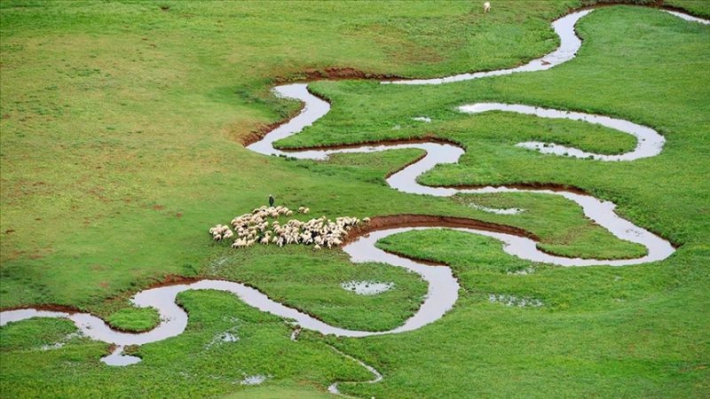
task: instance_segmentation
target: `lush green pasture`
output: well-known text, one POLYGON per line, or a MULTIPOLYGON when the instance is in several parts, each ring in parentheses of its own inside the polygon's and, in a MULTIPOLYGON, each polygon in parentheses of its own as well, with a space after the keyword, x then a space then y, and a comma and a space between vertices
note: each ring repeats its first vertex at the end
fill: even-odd
POLYGON ((111 314, 106 320, 110 325, 129 331, 137 332, 150 330, 153 327, 159 323, 159 315, 153 308, 123 308, 111 314))
MULTIPOLYGON (((336 156, 324 163, 254 155, 239 144, 249 133, 295 113, 299 105, 269 95, 271 85, 333 68, 354 68, 367 74, 429 77, 519 65, 556 47, 549 22, 585 1, 495 1, 488 16, 474 2, 299 2, 280 7, 268 2, 58 2, 1 0, 0 23, 0 308, 47 303, 74 306, 101 315, 119 328, 141 330, 155 323, 155 312, 129 309, 128 297, 168 276, 223 278, 253 284, 272 298, 342 327, 376 331, 394 328, 418 308, 427 286, 414 275, 382 264, 352 265, 341 251, 272 246, 235 250, 210 240, 206 229, 264 204, 269 193, 287 207, 310 206, 312 216, 429 214, 465 217, 520 227, 540 237, 540 248, 567 256, 622 258, 640 256, 644 248, 621 241, 584 218, 579 207, 554 196, 526 194, 470 195, 441 198, 402 194, 385 186, 385 176, 422 155, 416 150, 336 156), (339 287, 350 279, 395 282, 395 289, 377 296, 358 296, 339 287), (476 210, 472 205, 525 208, 522 215, 495 215, 476 210)), ((332 101, 332 113, 303 133, 280 143, 283 148, 435 136, 457 142, 467 150, 460 164, 439 167, 420 179, 430 185, 467 185, 547 183, 577 187, 619 205, 618 213, 680 246, 668 261, 633 267, 562 268, 522 261, 503 253, 497 241, 444 230, 413 232, 391 237, 378 244, 389 250, 450 265, 461 282, 460 300, 444 319, 413 333, 358 339, 336 339, 305 331, 298 342, 290 341, 291 327, 279 318, 251 309, 229 294, 207 291, 181 293, 179 303, 191 314, 187 331, 179 337, 130 349, 144 361, 126 368, 105 367, 98 359, 108 353, 108 345, 69 335, 76 329, 65 320, 33 320, 0 327, 0 397, 67 397, 321 397, 333 381, 370 381, 371 373, 334 351, 329 344, 377 368, 386 377, 378 384, 341 384, 341 390, 360 397, 396 398, 451 397, 707 397, 710 393, 710 302, 708 295, 710 252, 710 165, 710 29, 652 9, 618 6, 597 10, 577 25, 584 44, 576 60, 548 71, 438 86, 406 87, 351 80, 314 82, 310 89, 332 101), (663 154, 652 159, 611 163, 546 156, 512 146, 520 141, 543 140, 610 154, 632 149, 635 141, 617 132, 581 123, 545 120, 499 112, 472 116, 458 113, 454 107, 481 101, 515 102, 614 116, 654 127, 668 139, 663 154), (541 307, 511 307, 489 301, 490 295, 540 300, 541 307), (267 376, 259 388, 242 385, 246 377, 267 376), (218 341, 225 331, 240 337, 236 343, 218 341), (419 115, 433 118, 430 124, 411 120, 419 115), (59 341, 65 346, 43 350, 59 341)), ((665 3, 710 16, 707 1, 673 0, 665 3)))
MULTIPOLYGON (((436 3, 298 3, 298 7, 279 8, 267 3, 239 2, 96 2, 88 3, 3 1, 2 6, 2 111, 1 115, 2 219, 3 306, 45 302, 90 306, 121 291, 132 291, 166 274, 196 275, 212 251, 205 241, 205 228, 263 204, 271 192, 281 204, 310 206, 314 214, 367 216, 407 212, 478 214, 443 201, 416 199, 414 203, 382 185, 382 174, 372 175, 378 184, 356 184, 333 170, 317 175, 277 158, 264 158, 243 149, 237 141, 260 126, 279 120, 295 111, 298 104, 277 100, 268 91, 276 77, 296 79, 303 70, 346 66, 369 72, 432 76, 456 71, 507 66, 550 50, 556 44, 547 23, 574 2, 536 2, 523 14, 512 12, 514 2, 500 3, 501 11, 486 19, 466 2, 436 3), (435 52, 441 63, 416 59, 422 52, 435 52), (442 37, 453 43, 434 46, 442 37), (373 43, 373 36, 393 42, 373 43), (351 198, 370 198, 368 204, 351 198)), ((362 176, 358 168, 345 174, 362 176)))
POLYGON ((686 10, 691 13, 697 16, 704 17, 710 16, 710 2, 703 0, 665 0, 664 5, 672 7, 675 7, 686 10))
POLYGON ((370 376, 368 371, 338 354, 319 340, 305 340, 294 342, 290 340, 290 327, 280 319, 246 306, 231 294, 203 291, 186 293, 179 296, 179 303, 189 311, 191 319, 188 329, 178 337, 141 347, 137 353, 145 359, 139 367, 114 368, 105 366, 97 360, 106 353, 108 345, 72 337, 62 349, 41 350, 38 346, 62 340, 74 327, 70 322, 61 320, 32 320, 25 323, 15 323, 3 328, 2 348, 3 352, 3 397, 160 397, 215 396, 239 389, 246 377, 260 375, 267 377, 267 382, 276 379, 279 384, 305 380, 316 386, 326 386, 336 379, 368 380, 370 376), (239 339, 235 342, 222 342, 219 337, 227 331, 239 339))

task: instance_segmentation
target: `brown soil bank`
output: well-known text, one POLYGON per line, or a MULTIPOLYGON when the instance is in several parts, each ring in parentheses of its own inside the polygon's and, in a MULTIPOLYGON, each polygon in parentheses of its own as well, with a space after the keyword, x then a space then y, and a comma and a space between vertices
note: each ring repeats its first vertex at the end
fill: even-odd
POLYGON ((403 215, 376 216, 372 218, 370 222, 349 233, 345 240, 346 243, 350 242, 360 236, 376 231, 395 228, 416 227, 468 228, 508 234, 524 237, 539 241, 539 237, 525 230, 515 227, 472 219, 444 216, 401 214, 403 215))

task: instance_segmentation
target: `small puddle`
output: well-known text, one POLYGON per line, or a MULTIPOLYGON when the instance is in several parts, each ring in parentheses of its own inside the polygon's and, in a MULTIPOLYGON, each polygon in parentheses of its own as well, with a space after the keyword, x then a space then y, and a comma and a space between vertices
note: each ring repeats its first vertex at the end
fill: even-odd
POLYGON ((521 270, 512 271, 508 271, 506 274, 508 275, 523 276, 535 273, 535 269, 533 267, 529 267, 521 270))
POLYGON ((123 346, 118 346, 111 354, 100 359, 100 361, 110 366, 126 366, 136 364, 142 361, 142 359, 138 357, 123 354, 124 348, 123 346))
POLYGON ((242 385, 247 385, 251 386, 255 385, 259 385, 266 381, 269 377, 262 375, 256 375, 252 376, 248 376, 243 379, 240 383, 242 385))
POLYGON ((532 298, 522 298, 510 295, 498 294, 489 294, 489 302, 502 304, 511 307, 539 307, 543 306, 543 302, 538 299, 532 298))
POLYGON ((45 351, 59 349, 61 349, 66 344, 63 342, 59 342, 49 345, 42 345, 40 348, 40 350, 45 351))
POLYGON ((488 213, 492 213, 502 215, 517 215, 525 211, 519 208, 507 208, 503 209, 493 208, 483 206, 475 204, 469 204, 468 206, 474 209, 480 210, 488 213))
POLYGON ((395 283, 384 283, 368 281, 350 281, 341 284, 341 287, 345 290, 353 292, 359 295, 364 295, 366 296, 375 295, 386 292, 392 289, 395 283))
POLYGON ((225 343, 229 343, 238 342, 240 339, 236 332, 237 328, 233 327, 227 331, 216 335, 209 343, 205 345, 205 349, 207 350, 225 343))

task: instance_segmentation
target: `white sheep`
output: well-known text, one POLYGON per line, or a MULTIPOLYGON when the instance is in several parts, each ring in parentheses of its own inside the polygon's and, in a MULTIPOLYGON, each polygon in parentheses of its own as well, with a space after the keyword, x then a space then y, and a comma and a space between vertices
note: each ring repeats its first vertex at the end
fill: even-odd
MULTIPOLYGON (((247 247, 257 243, 266 245, 274 243, 280 246, 291 244, 303 244, 308 245, 315 244, 319 250, 325 246, 329 248, 342 245, 347 232, 354 226, 360 224, 360 220, 354 217, 340 217, 333 221, 324 216, 304 222, 294 219, 289 220, 282 225, 276 220, 270 223, 269 218, 277 219, 280 215, 291 216, 294 212, 284 206, 270 207, 263 206, 255 209, 250 213, 233 218, 230 223, 234 229, 233 233, 229 225, 216 225, 208 230, 214 240, 218 241, 237 236, 232 246, 236 248, 247 247)), ((298 213, 308 213, 309 209, 305 207, 298 207, 298 213)), ((370 222, 366 217, 362 222, 370 222)))
POLYGON ((483 6, 484 12, 484 13, 488 13, 490 10, 491 6, 490 2, 484 2, 483 6))
POLYGON ((302 243, 307 245, 313 242, 312 237, 310 233, 304 233, 300 234, 300 240, 302 243))

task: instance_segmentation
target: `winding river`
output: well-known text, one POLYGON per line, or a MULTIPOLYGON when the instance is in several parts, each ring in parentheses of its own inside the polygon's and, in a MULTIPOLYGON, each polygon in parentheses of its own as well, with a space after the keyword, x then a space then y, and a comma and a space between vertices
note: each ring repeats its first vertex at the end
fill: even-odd
MULTIPOLYGON (((140 345, 163 340, 181 334, 187 326, 189 316, 174 301, 180 292, 198 289, 215 289, 233 293, 250 306, 290 320, 304 328, 326 334, 349 337, 362 337, 411 331, 436 321, 452 308, 458 298, 459 284, 448 267, 433 267, 377 249, 374 244, 380 239, 403 232, 438 227, 399 227, 374 231, 353 240, 342 248, 355 263, 378 262, 407 269, 418 274, 428 282, 428 294, 417 313, 400 326, 389 331, 379 332, 348 330, 329 325, 304 313, 274 301, 259 291, 240 283, 216 280, 202 280, 194 283, 159 287, 140 292, 131 299, 136 307, 155 307, 160 314, 161 324, 149 332, 137 334, 119 332, 111 329, 102 319, 89 314, 23 309, 0 312, 0 326, 34 317, 58 317, 71 319, 86 337, 116 345, 116 350, 100 360, 108 365, 123 366, 140 362, 140 358, 124 355, 123 348, 128 345, 140 345)), ((263 155, 283 155, 303 159, 327 159, 331 154, 387 151, 392 149, 415 148, 425 150, 426 156, 390 176, 387 181, 391 188, 407 193, 447 197, 458 194, 525 192, 562 196, 582 207, 584 215, 620 239, 640 244, 648 250, 645 256, 636 259, 606 260, 570 258, 551 255, 538 250, 532 239, 502 232, 471 228, 454 228, 460 231, 492 237, 502 242, 504 251, 522 259, 564 266, 582 266, 603 265, 614 266, 635 265, 664 260, 673 254, 674 248, 666 240, 618 216, 613 203, 575 192, 506 187, 486 187, 474 189, 462 189, 424 186, 417 183, 416 178, 438 165, 458 162, 464 151, 455 145, 436 142, 372 145, 347 148, 289 151, 274 149, 274 142, 300 132, 327 114, 331 108, 329 104, 308 92, 307 84, 299 83, 274 87, 274 92, 279 96, 304 102, 305 106, 299 115, 270 132, 261 140, 246 148, 263 155)), ((637 146, 632 152, 610 156, 591 153, 550 143, 528 142, 516 144, 521 147, 548 154, 585 158, 592 162, 629 161, 659 155, 666 140, 654 130, 628 121, 602 116, 540 108, 519 104, 477 103, 461 105, 458 109, 461 113, 476 114, 494 111, 512 112, 545 118, 566 119, 602 125, 637 137, 637 146)), ((573 30, 576 22, 594 10, 584 10, 567 15, 551 24, 561 40, 561 46, 552 53, 518 68, 476 73, 470 73, 435 79, 382 82, 382 84, 441 84, 510 74, 545 70, 573 59, 582 43, 573 30)), ((351 357, 372 372, 375 378, 372 382, 378 381, 383 377, 374 369, 351 357)), ((709 23, 677 12, 671 14, 696 22, 709 23)), ((338 393, 337 383, 328 388, 333 393, 338 393)))

